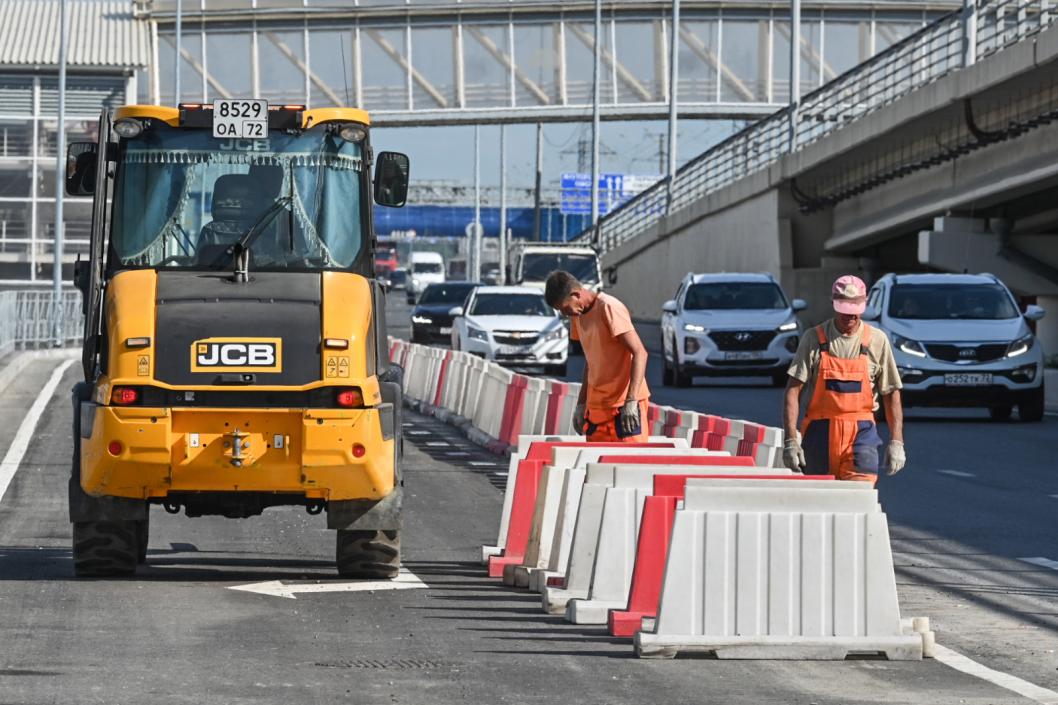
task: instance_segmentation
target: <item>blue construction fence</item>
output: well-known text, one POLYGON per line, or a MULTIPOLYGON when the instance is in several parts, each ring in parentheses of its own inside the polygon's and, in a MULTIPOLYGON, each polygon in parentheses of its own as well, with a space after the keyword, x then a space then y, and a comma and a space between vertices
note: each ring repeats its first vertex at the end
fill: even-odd
MULTIPOLYGON (((374 209, 374 221, 376 234, 380 237, 385 237, 394 232, 414 230, 417 238, 464 238, 467 224, 474 221, 474 208, 469 206, 408 205, 402 208, 388 208, 377 205, 374 209)), ((562 214, 557 207, 546 207, 541 210, 541 240, 562 242, 571 239, 583 231, 590 222, 590 215, 562 214)), ((534 207, 514 207, 507 209, 508 225, 515 239, 532 239, 534 231, 534 207)), ((485 207, 480 210, 485 237, 497 237, 499 230, 499 207, 485 207)))

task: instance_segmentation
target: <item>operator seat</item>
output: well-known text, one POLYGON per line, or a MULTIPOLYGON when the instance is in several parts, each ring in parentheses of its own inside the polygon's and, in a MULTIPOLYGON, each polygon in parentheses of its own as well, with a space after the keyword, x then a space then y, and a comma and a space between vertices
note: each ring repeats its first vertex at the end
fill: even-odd
POLYGON ((209 264, 225 248, 235 243, 238 239, 252 224, 258 201, 255 192, 255 181, 247 175, 237 174, 229 174, 218 177, 214 184, 211 209, 213 220, 202 227, 198 240, 196 250, 200 264, 209 264))

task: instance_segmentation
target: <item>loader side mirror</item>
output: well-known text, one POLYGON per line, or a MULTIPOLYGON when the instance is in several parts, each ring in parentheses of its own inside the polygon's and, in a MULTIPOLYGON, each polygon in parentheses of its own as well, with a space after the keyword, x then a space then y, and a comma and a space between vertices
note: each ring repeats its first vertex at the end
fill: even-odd
POLYGON ((88 291, 90 284, 90 274, 91 276, 90 262, 78 259, 74 264, 74 269, 73 276, 75 287, 82 292, 83 300, 87 301, 88 297, 88 291))
POLYGON ((72 142, 68 145, 67 154, 65 189, 67 194, 73 196, 81 196, 92 195, 95 190, 95 182, 98 146, 95 142, 72 142))
POLYGON ((410 162, 408 157, 402 153, 383 151, 378 154, 376 165, 374 184, 374 201, 380 205, 392 207, 400 207, 404 205, 407 199, 410 168, 410 162))

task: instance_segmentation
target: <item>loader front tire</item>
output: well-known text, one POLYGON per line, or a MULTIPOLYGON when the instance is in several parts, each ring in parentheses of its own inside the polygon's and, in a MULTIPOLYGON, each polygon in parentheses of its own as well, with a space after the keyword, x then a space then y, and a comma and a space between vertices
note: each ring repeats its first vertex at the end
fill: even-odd
POLYGON ((135 571, 139 556, 139 530, 136 521, 91 521, 73 523, 73 559, 75 576, 84 577, 102 577, 132 575, 135 571))
POLYGON ((392 579, 398 575, 400 562, 400 532, 380 530, 338 530, 336 542, 336 562, 339 575, 344 577, 364 579, 392 579))

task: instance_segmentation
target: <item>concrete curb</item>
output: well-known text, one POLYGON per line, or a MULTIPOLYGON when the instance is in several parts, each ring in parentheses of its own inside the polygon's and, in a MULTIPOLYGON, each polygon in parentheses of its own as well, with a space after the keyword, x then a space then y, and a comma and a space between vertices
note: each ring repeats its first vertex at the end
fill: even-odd
POLYGON ((404 405, 408 408, 424 415, 431 416, 448 425, 460 429, 471 442, 497 455, 510 456, 513 449, 509 444, 491 437, 486 433, 472 426, 471 420, 457 415, 451 411, 437 407, 426 402, 411 400, 405 396, 404 405))

